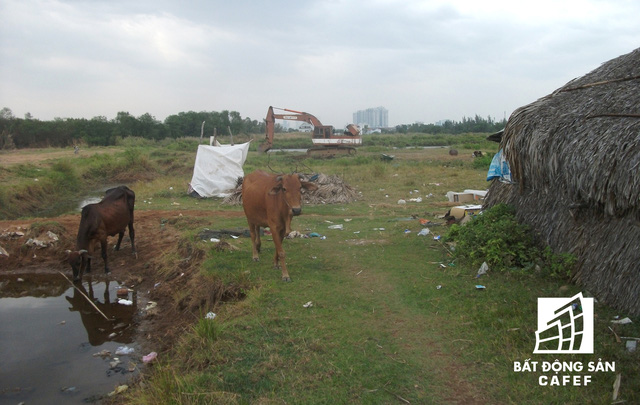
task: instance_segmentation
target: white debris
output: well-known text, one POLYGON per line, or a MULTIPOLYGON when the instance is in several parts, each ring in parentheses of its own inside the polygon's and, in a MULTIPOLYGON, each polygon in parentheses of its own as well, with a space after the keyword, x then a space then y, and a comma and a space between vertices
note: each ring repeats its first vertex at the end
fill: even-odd
POLYGON ((486 274, 489 269, 488 264, 485 262, 483 262, 483 263, 479 269, 476 277, 479 277, 485 274, 486 274))
POLYGON ((125 346, 121 346, 117 348, 115 352, 116 355, 129 355, 134 353, 135 349, 131 347, 125 346))
POLYGON ((632 323, 631 319, 627 317, 624 318, 619 320, 612 320, 611 323, 618 324, 628 324, 632 323))

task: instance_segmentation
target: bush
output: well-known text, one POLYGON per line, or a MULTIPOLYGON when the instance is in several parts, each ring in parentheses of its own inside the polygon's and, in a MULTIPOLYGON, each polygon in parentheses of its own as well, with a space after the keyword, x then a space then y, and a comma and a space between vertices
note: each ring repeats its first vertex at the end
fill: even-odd
POLYGON ((556 254, 548 247, 541 249, 536 241, 530 228, 518 222, 515 216, 515 209, 505 204, 498 204, 478 215, 464 226, 453 225, 446 236, 444 241, 455 242, 455 255, 463 261, 467 261, 474 266, 479 266, 486 261, 490 268, 500 271, 523 269, 531 269, 538 265, 542 273, 554 277, 569 278, 576 260, 573 256, 565 253, 556 254))
POLYGON ((53 164, 52 169, 48 174, 48 178, 51 182, 56 191, 61 192, 61 191, 72 192, 78 191, 80 188, 80 179, 77 175, 74 167, 71 161, 58 161, 53 164))
POLYGON ((490 167, 494 154, 485 153, 482 157, 478 157, 473 159, 472 163, 472 167, 475 169, 484 169, 488 170, 490 167))
POLYGON ((473 221, 469 222, 464 226, 454 225, 447 236, 447 240, 454 240, 456 244, 456 254, 469 261, 476 267, 485 262, 493 269, 504 270, 514 267, 523 267, 532 262, 535 256, 534 251, 534 242, 528 227, 524 225, 519 224, 515 218, 515 210, 511 207, 504 204, 499 204, 475 217, 473 221))
POLYGON ((575 256, 567 253, 562 253, 556 254, 552 252, 551 248, 547 246, 542 252, 542 259, 544 264, 543 273, 552 277, 566 279, 571 278, 576 262, 575 256))

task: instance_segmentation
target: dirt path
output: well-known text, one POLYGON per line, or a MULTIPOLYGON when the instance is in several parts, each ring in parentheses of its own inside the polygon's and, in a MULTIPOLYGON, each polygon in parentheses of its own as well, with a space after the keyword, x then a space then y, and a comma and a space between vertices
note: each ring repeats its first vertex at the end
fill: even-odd
MULTIPOLYGON (((397 281, 385 266, 373 266, 363 256, 375 257, 374 262, 385 263, 385 255, 382 249, 371 249, 363 253, 333 257, 336 262, 342 261, 341 276, 345 279, 341 283, 350 285, 350 294, 362 301, 370 301, 370 305, 378 315, 369 320, 372 331, 384 332, 393 337, 393 341, 400 342, 387 356, 398 362, 411 365, 417 371, 410 375, 417 382, 415 391, 422 391, 434 381, 442 382, 443 386, 439 390, 440 399, 448 404, 480 405, 490 403, 482 391, 465 379, 463 371, 464 367, 456 356, 448 353, 442 342, 449 339, 440 328, 434 327, 447 321, 436 314, 416 310, 403 299, 403 292, 397 281)), ((420 263, 421 255, 417 257, 407 256, 407 263, 420 263)), ((322 254, 326 258, 333 254, 325 250, 322 254)), ((378 247, 391 243, 377 241, 378 247)), ((427 398, 429 394, 423 391, 421 398, 427 398)), ((384 347, 379 350, 390 350, 384 347)))

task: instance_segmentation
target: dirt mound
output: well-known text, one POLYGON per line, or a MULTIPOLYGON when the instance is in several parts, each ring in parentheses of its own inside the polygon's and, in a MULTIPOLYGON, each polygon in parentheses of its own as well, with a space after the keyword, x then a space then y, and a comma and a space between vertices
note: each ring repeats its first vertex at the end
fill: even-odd
MULTIPOLYGON (((314 191, 303 191, 304 202, 308 204, 344 204, 353 202, 358 200, 360 195, 355 189, 342 180, 339 176, 333 175, 321 174, 301 174, 302 180, 314 183, 319 187, 314 191)), ((241 181, 238 181, 238 185, 232 194, 223 199, 223 204, 234 205, 242 205, 241 189, 242 189, 241 181)))

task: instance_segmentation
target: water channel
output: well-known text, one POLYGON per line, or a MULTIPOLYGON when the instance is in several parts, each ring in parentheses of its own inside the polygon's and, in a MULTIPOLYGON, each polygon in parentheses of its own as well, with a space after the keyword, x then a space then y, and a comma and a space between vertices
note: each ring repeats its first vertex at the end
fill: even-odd
POLYGON ((60 274, 41 274, 37 273, 0 275, 0 404, 83 404, 95 402, 129 380, 138 373, 143 354, 134 342, 136 313, 138 309, 136 292, 123 288, 117 281, 85 277, 85 282, 73 285, 60 274), (118 350, 131 353, 122 355, 116 354, 118 350), (100 310, 96 310, 89 300, 100 310))

